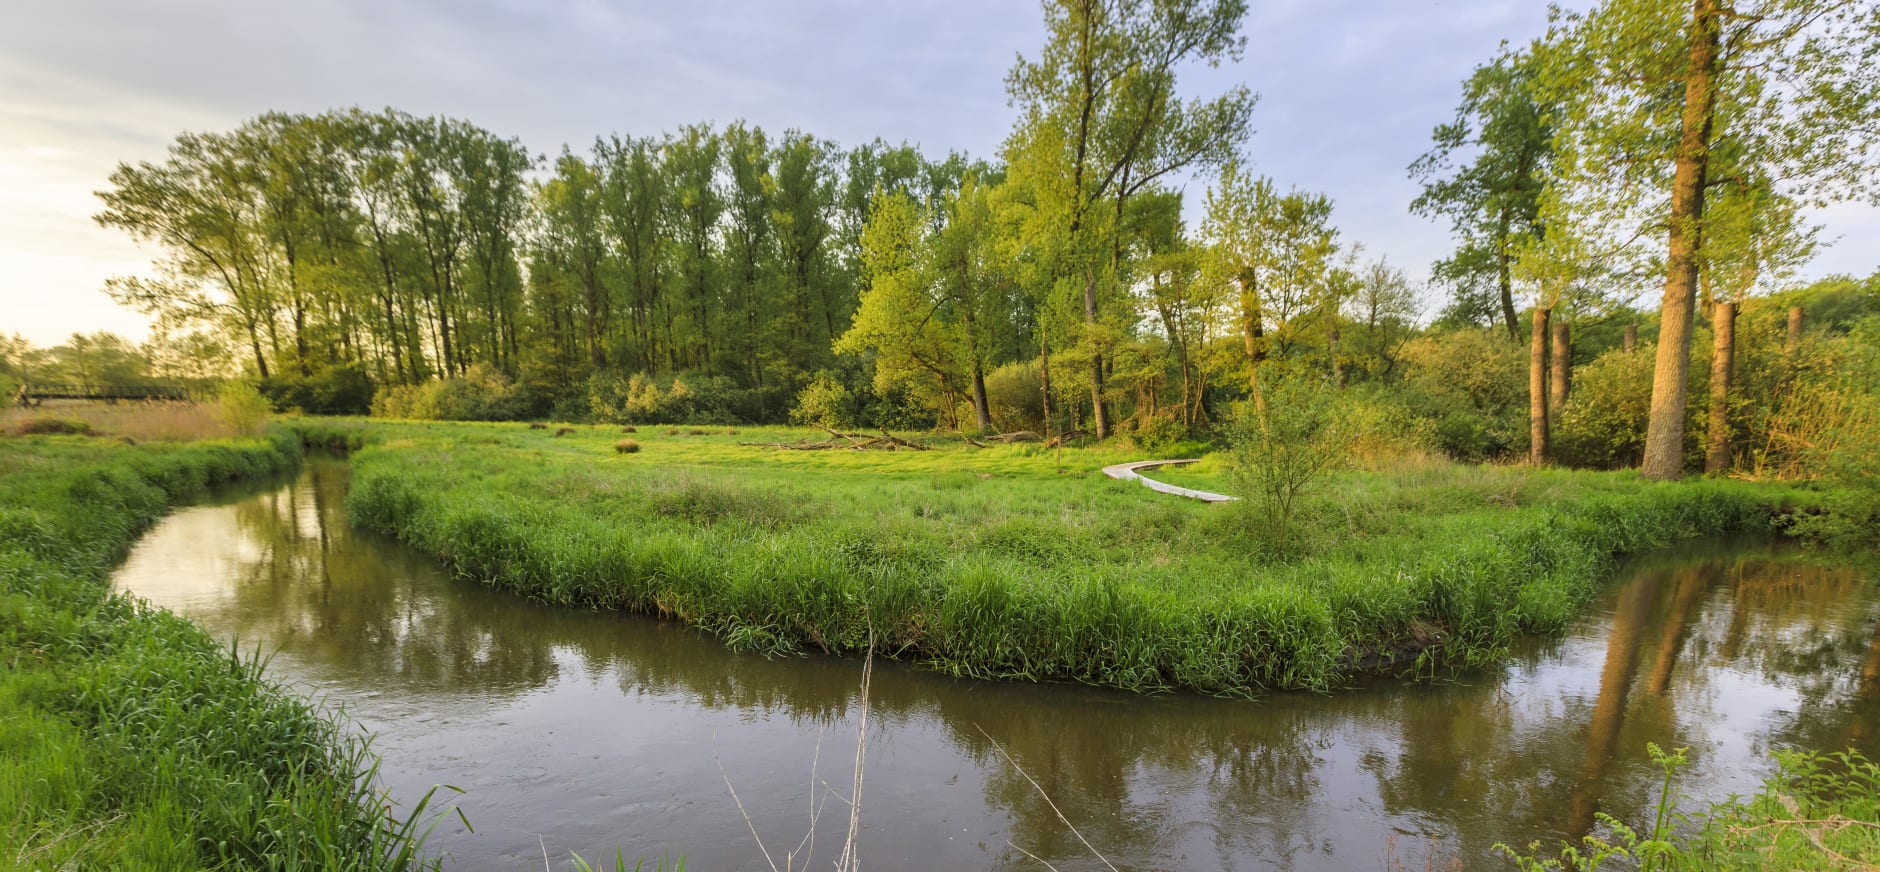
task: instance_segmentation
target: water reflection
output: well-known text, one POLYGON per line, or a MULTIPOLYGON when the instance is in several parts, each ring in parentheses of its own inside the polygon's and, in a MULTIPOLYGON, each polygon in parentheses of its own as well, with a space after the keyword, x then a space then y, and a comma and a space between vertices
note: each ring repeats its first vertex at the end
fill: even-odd
MULTIPOLYGON (((1880 599, 1867 579, 1764 549, 1670 555, 1634 566, 1573 634, 1522 647, 1506 669, 1430 685, 1377 684, 1329 697, 1282 695, 1251 703, 1175 695, 1151 698, 1078 687, 962 682, 888 663, 874 678, 861 851, 871 867, 1040 869, 1032 854, 1064 870, 1097 865, 1030 783, 1006 762, 994 739, 1118 867, 1268 869, 1375 867, 1385 850, 1481 863, 1495 842, 1576 837, 1600 811, 1638 822, 1649 811, 1654 771, 1642 753, 1646 741, 1693 747, 1685 792, 1708 799, 1754 788, 1774 747, 1856 747, 1875 755, 1880 714, 1880 599)), ((139 545, 117 577, 121 586, 192 617, 220 636, 274 653, 274 674, 340 707, 378 734, 387 788, 409 799, 436 782, 462 786, 474 833, 443 825, 433 843, 470 868, 541 867, 541 852, 685 851, 693 869, 751 868, 764 862, 724 784, 728 775, 773 854, 800 844, 816 801, 827 803, 815 836, 823 859, 846 827, 846 808, 828 794, 849 784, 860 664, 823 658, 776 660, 734 655, 682 628, 627 616, 546 608, 446 575, 432 560, 345 524, 346 467, 317 461, 285 488, 174 513, 139 545)))

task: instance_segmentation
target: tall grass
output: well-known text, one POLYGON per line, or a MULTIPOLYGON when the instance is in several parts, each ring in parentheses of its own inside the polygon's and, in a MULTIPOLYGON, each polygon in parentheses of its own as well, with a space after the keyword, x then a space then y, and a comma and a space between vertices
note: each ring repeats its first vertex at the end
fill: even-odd
MULTIPOLYGON (((1277 688, 1331 689, 1357 671, 1496 662, 1516 633, 1560 630, 1594 592, 1612 557, 1699 536, 1771 532, 1771 508, 1789 493, 1739 482, 1646 483, 1626 474, 1416 468, 1404 474, 1355 473, 1328 486, 1308 516, 1334 531, 1297 557, 1268 555, 1217 507, 1175 500, 1091 475, 1059 475, 1052 457, 1023 446, 900 453, 778 451, 707 437, 664 437, 648 455, 614 455, 597 434, 554 440, 519 427, 394 427, 357 456, 349 507, 355 523, 395 534, 441 557, 460 573, 554 603, 656 614, 702 627, 742 650, 864 652, 871 624, 884 653, 965 677, 1071 680, 1132 689, 1244 693, 1277 688)), ((1112 455, 1067 451, 1068 462, 1094 470, 1112 455)))
POLYGON ((396 817, 370 786, 371 759, 362 740, 265 679, 261 662, 224 647, 178 617, 106 591, 107 572, 133 538, 170 506, 219 482, 278 474, 298 463, 300 447, 289 433, 266 440, 131 446, 79 437, 28 437, 0 440, 0 657, 9 665, 0 678, 0 837, 0 863, 31 869, 403 869, 419 866, 417 816, 396 817))
POLYGON ((228 438, 253 434, 239 422, 232 422, 224 416, 218 403, 157 402, 127 402, 111 404, 91 402, 53 402, 34 409, 8 409, 0 412, 0 433, 19 435, 32 432, 56 432, 45 428, 45 422, 81 423, 92 434, 127 437, 139 442, 159 441, 178 442, 228 438))

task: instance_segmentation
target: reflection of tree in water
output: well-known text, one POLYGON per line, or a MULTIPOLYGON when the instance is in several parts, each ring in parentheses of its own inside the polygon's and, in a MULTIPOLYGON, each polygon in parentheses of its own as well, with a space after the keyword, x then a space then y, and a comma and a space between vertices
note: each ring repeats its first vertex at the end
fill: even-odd
POLYGON ((315 665, 338 680, 367 681, 406 693, 457 692, 513 692, 542 685, 557 673, 551 648, 505 628, 506 604, 488 597, 455 597, 435 564, 379 542, 364 542, 344 521, 345 469, 318 462, 310 464, 306 475, 280 491, 235 505, 236 524, 260 555, 239 565, 233 606, 212 619, 238 637, 315 665))
MULTIPOLYGON (((1797 693, 1803 705, 1768 741, 1810 747, 1872 744, 1880 707, 1880 653, 1873 592, 1851 573, 1752 556, 1738 560, 1650 566, 1618 589, 1593 692, 1557 700, 1528 689, 1543 677, 1577 674, 1552 651, 1494 674, 1438 685, 1385 685, 1328 698, 1284 694, 1251 704, 1180 696, 1156 699, 1079 688, 958 682, 891 663, 878 667, 871 700, 872 740, 892 746, 898 725, 930 721, 986 776, 985 801, 1008 816, 1012 841, 1064 869, 1088 864, 1088 853, 1035 790, 978 732, 982 727, 1036 780, 1090 841, 1120 866, 1156 866, 1181 853, 1192 866, 1323 863, 1336 845, 1343 865, 1372 865, 1364 846, 1378 822, 1338 804, 1378 802, 1399 827, 1444 842, 1442 849, 1465 858, 1485 858, 1496 839, 1576 835, 1599 809, 1638 821, 1651 797, 1641 757, 1644 742, 1703 745, 1710 727, 1691 703, 1713 693, 1707 673, 1724 666, 1797 693)), ((513 696, 569 677, 616 683, 623 694, 657 697, 755 719, 852 726, 861 668, 855 659, 740 657, 691 629, 645 618, 539 606, 495 589, 451 580, 428 557, 345 525, 346 469, 316 463, 290 488, 233 507, 245 541, 233 603, 208 621, 352 685, 412 695, 513 696)), ((989 844, 1001 867, 1036 865, 1017 850, 989 844)), ((832 731, 824 756, 849 735, 832 731)))

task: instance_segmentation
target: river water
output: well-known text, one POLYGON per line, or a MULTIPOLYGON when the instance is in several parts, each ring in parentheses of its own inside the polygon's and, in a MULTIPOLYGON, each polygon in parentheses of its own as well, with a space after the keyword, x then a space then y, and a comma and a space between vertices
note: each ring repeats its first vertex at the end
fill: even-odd
MULTIPOLYGON (((1340 869, 1493 867, 1493 845, 1578 837, 1599 810, 1645 826, 1657 794, 1646 742, 1692 749, 1680 782, 1688 807, 1756 789, 1776 748, 1855 748, 1880 757, 1880 587, 1851 569, 1824 567, 1790 549, 1710 546, 1629 563, 1584 620, 1562 639, 1519 644, 1506 668, 1431 683, 1371 682, 1334 695, 1276 694, 1254 702, 1177 694, 1149 697, 1082 686, 959 681, 893 662, 877 663, 869 696, 858 852, 874 869, 1103 868, 1175 869, 1340 869)), ((115 577, 116 586, 191 618, 218 637, 267 654, 277 680, 347 714, 375 737, 383 786, 407 806, 434 784, 454 785, 473 832, 452 816, 440 822, 428 845, 456 869, 567 869, 570 850, 590 859, 684 854, 690 870, 746 869, 826 867, 841 851, 855 766, 862 666, 858 660, 740 656, 689 629, 640 617, 552 608, 450 576, 422 553, 346 525, 344 463, 313 459, 293 481, 175 511, 141 540, 115 577)))

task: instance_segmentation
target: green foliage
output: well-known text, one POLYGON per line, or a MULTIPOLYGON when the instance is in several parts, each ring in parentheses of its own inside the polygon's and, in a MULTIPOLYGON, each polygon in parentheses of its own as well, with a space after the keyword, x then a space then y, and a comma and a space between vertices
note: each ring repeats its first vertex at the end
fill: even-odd
POLYGON ((790 415, 791 421, 796 424, 845 429, 857 426, 856 399, 832 373, 821 371, 798 394, 790 415))
POLYGON ((1506 340, 1497 331, 1471 328, 1437 332, 1409 341, 1401 351, 1405 367, 1403 392, 1412 414, 1429 423, 1437 446, 1451 457, 1466 461, 1496 459, 1525 451, 1527 440, 1527 363, 1525 349, 1506 340))
POLYGON ((372 411, 375 416, 427 420, 487 421, 514 420, 524 416, 527 401, 505 375, 494 368, 479 364, 470 368, 463 376, 383 389, 374 400, 372 411))
POLYGON ((237 379, 226 382, 218 393, 217 404, 217 417, 235 433, 243 435, 259 435, 267 421, 270 410, 270 402, 252 383, 245 380, 237 379))
POLYGON ((298 445, 279 435, 274 440, 125 446, 118 443, 41 437, 0 442, 0 625, 0 744, 0 839, 21 868, 228 869, 240 868, 386 870, 430 867, 417 858, 422 805, 401 822, 368 781, 373 762, 359 737, 265 678, 261 661, 223 646, 183 620, 108 591, 107 574, 126 546, 173 502, 200 495, 212 483, 277 474, 298 462, 298 445))
POLYGON ((1574 370, 1574 396, 1554 421, 1552 438, 1555 458, 1565 465, 1605 469, 1637 466, 1643 454, 1650 409, 1654 361, 1653 346, 1645 344, 1629 354, 1621 350, 1610 351, 1574 370))
MULTIPOLYGON (((1421 626, 1441 628, 1443 642, 1424 653, 1424 663, 1494 663, 1517 632, 1559 632, 1597 589, 1610 555, 1642 551, 1689 536, 1768 531, 1771 504, 1795 498, 1789 491, 1741 482, 1707 481, 1649 487, 1630 475, 1421 464, 1403 472, 1345 472, 1301 494, 1291 558, 1276 555, 1221 506, 1157 497, 1132 484, 1058 473, 1058 453, 1031 444, 977 448, 943 441, 929 451, 780 451, 762 446, 825 437, 803 430, 686 436, 682 429, 639 437, 661 464, 595 463, 617 437, 609 430, 585 429, 560 438, 515 427, 458 427, 370 422, 380 440, 357 453, 349 510, 356 524, 398 535, 468 575, 554 603, 642 612, 678 619, 754 650, 861 652, 873 627, 882 650, 959 675, 992 678, 1064 679, 1143 690, 1183 687, 1218 693, 1332 686, 1372 655, 1409 645, 1421 626)), ((1089 469, 1139 456, 1115 447, 1071 448, 1062 450, 1065 467, 1089 469)), ((1232 486, 1199 473, 1194 485, 1224 492, 1232 486)))
POLYGON ((1244 407, 1229 428, 1228 473, 1249 510, 1246 516, 1260 536, 1276 549, 1288 548, 1295 508, 1304 494, 1350 462, 1355 434, 1338 392, 1300 378, 1271 381, 1266 390, 1266 410, 1244 407))
POLYGON ((749 402, 750 394, 737 388, 728 378, 690 373, 681 373, 665 379, 635 373, 626 379, 610 375, 596 375, 589 380, 588 393, 591 418, 608 423, 660 424, 728 424, 741 422, 736 408, 749 402))
POLYGON ((1785 869, 1854 869, 1880 858, 1880 767, 1856 752, 1835 753, 1775 751, 1776 771, 1750 798, 1731 797, 1694 817, 1700 827, 1680 833, 1677 824, 1694 819, 1680 810, 1675 776, 1687 762, 1686 748, 1667 752, 1648 742, 1650 757, 1663 773, 1655 818, 1646 836, 1607 814, 1597 814, 1601 831, 1585 836, 1579 846, 1562 844, 1554 855, 1543 854, 1540 842, 1531 843, 1523 853, 1501 843, 1495 847, 1521 872, 1587 872, 1616 865, 1648 872, 1785 869))
POLYGON ((260 381, 257 387, 275 409, 281 411, 296 410, 309 414, 340 415, 364 415, 371 411, 375 387, 363 365, 355 362, 329 364, 318 369, 308 376, 278 374, 260 381))
POLYGON ((1004 432, 1028 431, 1043 434, 1045 430, 1040 372, 1035 361, 1019 361, 1001 366, 986 375, 986 387, 988 402, 995 428, 1004 432))

